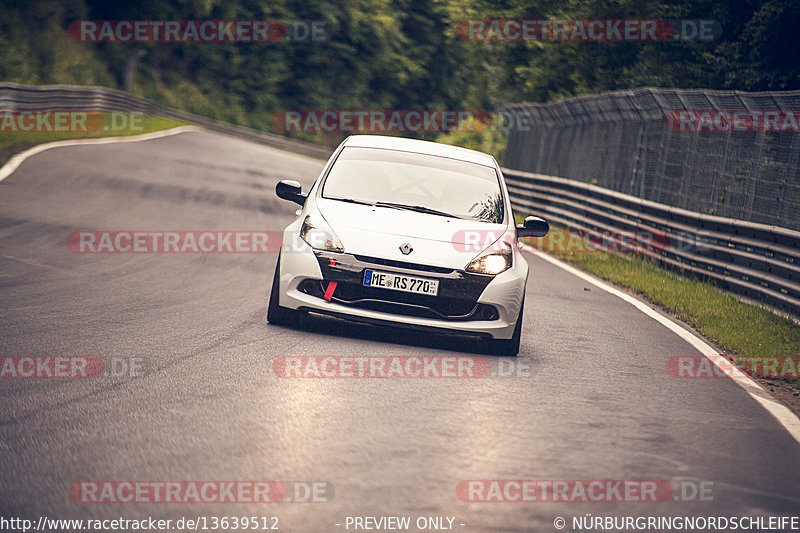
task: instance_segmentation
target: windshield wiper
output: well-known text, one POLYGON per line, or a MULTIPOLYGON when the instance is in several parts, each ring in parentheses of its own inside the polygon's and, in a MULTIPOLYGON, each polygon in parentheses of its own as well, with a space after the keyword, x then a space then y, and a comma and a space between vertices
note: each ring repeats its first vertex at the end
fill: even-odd
POLYGON ((411 205, 398 203, 384 202, 369 202, 361 200, 357 200, 352 198, 332 197, 322 197, 324 198, 332 200, 363 205, 382 207, 413 211, 428 214, 452 218, 462 219, 462 217, 441 211, 418 205, 411 205))
POLYGON ((371 206, 374 204, 370 202, 349 198, 331 197, 324 197, 322 198, 345 202, 363 205, 367 205, 371 206))
POLYGON ((417 205, 411 205, 387 202, 377 202, 373 205, 380 207, 384 207, 408 210, 417 212, 458 219, 463 218, 456 215, 440 211, 423 206, 417 205))

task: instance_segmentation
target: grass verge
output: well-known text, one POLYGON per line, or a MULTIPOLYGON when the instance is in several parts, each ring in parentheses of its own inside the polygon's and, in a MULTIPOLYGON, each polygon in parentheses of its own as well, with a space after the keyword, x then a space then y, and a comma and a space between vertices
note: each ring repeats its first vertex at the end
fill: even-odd
POLYGON ((86 117, 80 117, 75 128, 69 124, 71 117, 67 116, 65 126, 56 128, 55 118, 50 117, 37 125, 36 120, 21 120, 17 117, 6 119, 0 126, 0 167, 14 155, 39 144, 71 139, 84 139, 105 137, 138 135, 188 125, 184 122, 162 117, 150 117, 136 114, 103 112, 99 113, 88 112, 86 117), (23 131, 22 127, 32 127, 39 131, 23 131))
MULTIPOLYGON (((532 240, 529 244, 598 277, 630 290, 688 324, 713 343, 730 359, 740 364, 746 372, 754 366, 752 362, 742 365, 743 360, 758 359, 764 361, 764 365, 754 367, 764 369, 768 361, 772 364, 777 357, 779 363, 777 369, 781 378, 765 380, 763 372, 754 376, 782 399, 796 413, 800 413, 800 369, 795 366, 800 359, 800 326, 792 320, 761 306, 743 301, 709 282, 691 277, 685 277, 659 266, 655 259, 637 254, 612 253, 575 246, 562 246, 563 240, 557 242, 546 238, 532 240)), ((555 230, 568 231, 554 226, 555 230)))

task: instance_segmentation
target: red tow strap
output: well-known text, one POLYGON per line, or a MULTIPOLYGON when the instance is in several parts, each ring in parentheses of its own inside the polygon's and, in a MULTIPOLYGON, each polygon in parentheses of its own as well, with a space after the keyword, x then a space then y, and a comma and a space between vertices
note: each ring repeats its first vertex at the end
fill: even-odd
POLYGON ((324 295, 324 299, 328 301, 331 301, 333 295, 337 285, 337 282, 333 281, 330 281, 327 287, 324 295))

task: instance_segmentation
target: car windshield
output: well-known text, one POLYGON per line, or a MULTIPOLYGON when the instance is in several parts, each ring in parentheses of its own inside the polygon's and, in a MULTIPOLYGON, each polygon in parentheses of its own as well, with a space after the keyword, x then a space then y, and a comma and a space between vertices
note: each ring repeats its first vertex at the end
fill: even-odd
POLYGON ((386 149, 351 147, 345 147, 336 160, 323 185, 322 197, 399 209, 407 209, 436 215, 470 219, 494 223, 502 223, 504 216, 503 200, 497 173, 492 167, 449 158, 386 149))

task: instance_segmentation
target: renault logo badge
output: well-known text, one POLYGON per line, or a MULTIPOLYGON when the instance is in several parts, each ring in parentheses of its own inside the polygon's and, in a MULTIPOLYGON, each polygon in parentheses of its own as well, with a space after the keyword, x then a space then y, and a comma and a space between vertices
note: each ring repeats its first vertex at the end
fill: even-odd
POLYGON ((402 254, 407 255, 409 255, 413 250, 413 249, 409 243, 403 243, 399 248, 402 254))

